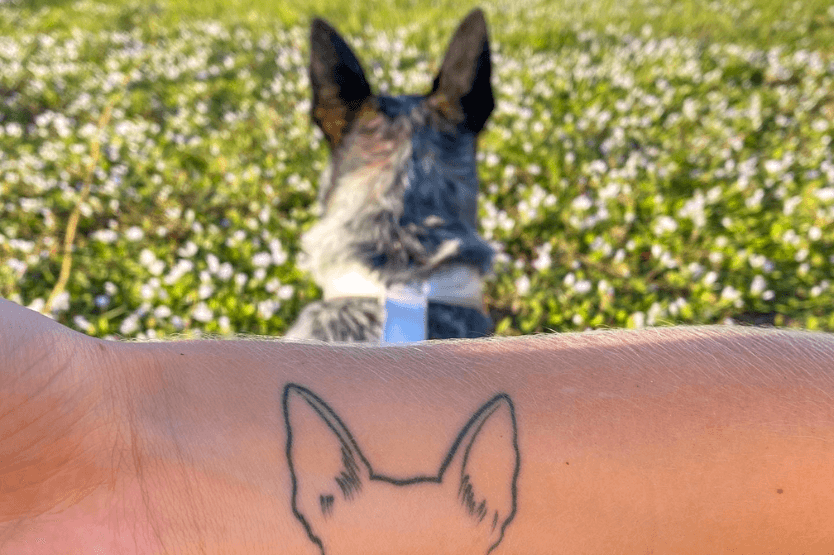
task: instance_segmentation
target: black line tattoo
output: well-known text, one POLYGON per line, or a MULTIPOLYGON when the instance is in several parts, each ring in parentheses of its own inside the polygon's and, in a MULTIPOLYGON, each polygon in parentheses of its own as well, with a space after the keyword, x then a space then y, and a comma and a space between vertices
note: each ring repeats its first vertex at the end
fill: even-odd
POLYGON ((367 537, 377 542, 382 536, 391 548, 390 553, 435 552, 430 548, 438 543, 437 531, 448 523, 449 545, 467 546, 461 555, 487 555, 501 542, 506 528, 515 517, 520 459, 514 404, 507 394, 498 394, 476 411, 460 431, 435 475, 398 479, 376 473, 341 418, 318 396, 302 385, 286 384, 283 394, 283 409, 287 435, 286 453, 291 476, 293 513, 304 527, 310 540, 319 547, 323 555, 360 554, 367 537), (422 534, 427 522, 431 524, 432 535, 422 534))

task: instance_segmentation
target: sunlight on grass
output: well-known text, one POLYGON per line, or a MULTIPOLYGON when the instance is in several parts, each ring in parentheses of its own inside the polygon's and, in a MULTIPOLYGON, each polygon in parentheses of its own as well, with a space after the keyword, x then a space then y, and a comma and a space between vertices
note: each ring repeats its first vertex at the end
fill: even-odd
MULTIPOLYGON (((483 4, 491 27, 497 108, 480 142, 481 230, 500 252, 490 283, 487 301, 501 333, 748 320, 834 331, 832 268, 834 261, 834 53, 834 10, 822 2, 679 2, 583 0, 562 5, 529 1, 483 4)), ((97 336, 156 337, 174 333, 282 333, 318 290, 296 266, 301 232, 313 221, 317 180, 327 158, 327 147, 309 122, 310 93, 306 70, 309 17, 321 13, 342 29, 364 61, 374 88, 396 94, 427 91, 453 28, 470 4, 398 2, 372 8, 323 0, 298 8, 257 0, 228 3, 171 1, 157 3, 0 1, 0 295, 42 311, 59 278, 66 225, 74 210, 79 213, 70 278, 49 307, 51 317, 97 336)))

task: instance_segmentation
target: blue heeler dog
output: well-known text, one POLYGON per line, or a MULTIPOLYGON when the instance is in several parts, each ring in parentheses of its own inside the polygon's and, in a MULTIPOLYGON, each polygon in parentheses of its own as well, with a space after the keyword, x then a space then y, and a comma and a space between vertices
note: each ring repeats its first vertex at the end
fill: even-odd
POLYGON ((313 92, 312 118, 324 133, 331 150, 331 162, 322 177, 319 194, 321 218, 302 238, 307 268, 324 290, 324 299, 306 307, 286 337, 338 341, 376 341, 381 340, 387 295, 402 284, 416 284, 427 300, 427 337, 431 339, 484 336, 492 332, 492 322, 485 313, 482 295, 483 276, 491 269, 493 250, 477 231, 477 198, 476 141, 495 105, 490 82, 491 66, 487 29, 483 13, 476 9, 463 20, 452 40, 431 90, 427 95, 384 96, 373 94, 358 60, 341 36, 320 18, 312 22, 310 75, 313 92))

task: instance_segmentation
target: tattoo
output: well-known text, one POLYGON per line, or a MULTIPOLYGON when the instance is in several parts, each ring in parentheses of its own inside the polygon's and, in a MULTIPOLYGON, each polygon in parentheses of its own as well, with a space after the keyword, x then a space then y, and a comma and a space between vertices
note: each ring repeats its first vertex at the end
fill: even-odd
POLYGON ((323 555, 343 555, 369 552, 367 544, 384 542, 388 553, 434 553, 446 538, 446 546, 465 546, 460 554, 487 555, 501 542, 506 528, 515 516, 520 459, 514 406, 508 394, 498 394, 476 411, 458 434, 436 475, 398 479, 375 473, 342 419, 320 398, 304 386, 289 384, 284 388, 283 409, 287 432, 286 454, 291 475, 293 512, 304 527, 310 540, 319 547, 323 555))

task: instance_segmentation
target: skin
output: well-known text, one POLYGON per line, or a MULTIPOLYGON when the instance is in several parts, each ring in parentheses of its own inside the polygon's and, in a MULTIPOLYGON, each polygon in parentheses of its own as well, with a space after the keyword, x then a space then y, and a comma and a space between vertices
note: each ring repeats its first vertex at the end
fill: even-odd
MULTIPOLYGON (((155 343, 118 343, 89 338, 8 301, 0 300, 0 552, 16 554, 321 553, 293 513, 281 393, 290 381, 315 392, 339 416, 377 471, 403 477, 435 474, 457 434, 477 409, 501 392, 513 400, 520 457, 516 514, 493 553, 511 555, 599 553, 832 553, 834 545, 834 337, 824 334, 727 328, 694 328, 577 334, 383 347, 341 346, 244 340, 155 343)), ((396 552, 411 555, 478 553, 467 541, 467 520, 445 506, 430 519, 399 525, 396 552), (419 525, 423 542, 403 544, 404 531, 419 525)), ((381 512, 369 496, 349 514, 356 527, 335 526, 329 539, 333 553, 386 554, 386 529, 359 526, 381 512)), ((409 508, 442 501, 439 493, 409 490, 409 508)), ((312 443, 328 441, 328 426, 312 426, 305 432, 312 443)), ((493 435, 501 438, 506 425, 496 417, 493 435)))

